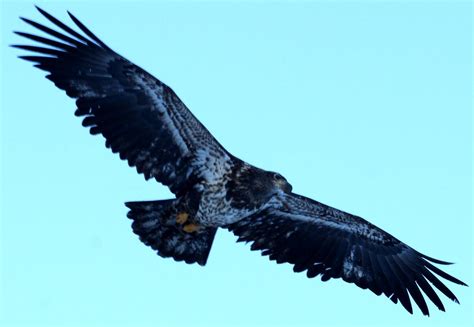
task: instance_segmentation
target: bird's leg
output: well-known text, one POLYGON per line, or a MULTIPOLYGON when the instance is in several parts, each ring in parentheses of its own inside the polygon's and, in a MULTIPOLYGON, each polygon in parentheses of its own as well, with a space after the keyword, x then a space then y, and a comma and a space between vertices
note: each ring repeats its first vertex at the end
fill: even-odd
POLYGON ((200 225, 193 223, 189 223, 185 225, 184 224, 183 231, 187 233, 192 233, 198 231, 200 229, 200 225))
POLYGON ((179 212, 176 217, 176 221, 179 225, 183 225, 188 220, 189 216, 189 214, 185 212, 179 212))
POLYGON ((192 233, 198 231, 200 227, 197 223, 190 222, 189 215, 187 212, 179 212, 176 216, 176 223, 183 226, 183 231, 187 233, 192 233))

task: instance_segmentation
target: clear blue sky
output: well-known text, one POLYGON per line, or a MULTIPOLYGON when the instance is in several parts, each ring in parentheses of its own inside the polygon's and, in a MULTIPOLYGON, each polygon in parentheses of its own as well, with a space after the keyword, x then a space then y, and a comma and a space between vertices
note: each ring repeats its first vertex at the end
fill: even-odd
MULTIPOLYGON (((156 2, 34 2, 66 22, 66 10, 70 10, 111 47, 168 84, 229 151, 254 165, 283 173, 297 192, 368 219, 427 255, 457 263, 445 270, 473 286, 472 265, 472 10, 470 2, 381 2, 219 3, 156 2)), ((21 52, 6 46, 21 41, 11 30, 33 31, 18 19, 19 15, 46 22, 29 1, 2 2, 1 175, 1 326, 167 326, 473 326, 472 288, 449 285, 462 303, 458 306, 445 298, 446 314, 430 306, 432 317, 424 318, 418 310, 412 317, 399 305, 336 279, 325 283, 293 273, 289 265, 277 265, 242 244, 235 244, 235 237, 223 230, 218 233, 207 267, 191 266, 160 258, 131 232, 124 201, 167 198, 171 195, 163 186, 145 180, 105 148, 102 137, 91 137, 74 115, 74 102, 43 77, 44 73, 15 57, 21 52)))

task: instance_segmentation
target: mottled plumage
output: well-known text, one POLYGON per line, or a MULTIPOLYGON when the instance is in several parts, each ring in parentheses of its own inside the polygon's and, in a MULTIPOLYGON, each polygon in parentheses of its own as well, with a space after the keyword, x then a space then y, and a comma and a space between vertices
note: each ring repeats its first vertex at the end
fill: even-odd
POLYGON ((71 14, 71 18, 82 33, 75 31, 38 7, 42 15, 63 32, 58 31, 24 18, 26 22, 49 36, 45 37, 19 32, 14 32, 41 45, 13 45, 36 54, 19 57, 34 62, 36 67, 48 72, 47 78, 77 101, 75 115, 83 118, 82 124, 90 129, 90 134, 101 134, 106 140, 105 145, 148 179, 152 178, 170 188, 176 199, 125 203, 129 210, 128 217, 133 220, 132 227, 142 242, 154 249, 160 256, 190 263, 206 264, 215 234, 219 227, 228 229, 238 236, 239 241, 252 242, 251 250, 260 250, 272 260, 293 264, 295 273, 305 271, 308 277, 320 276, 323 281, 333 278, 341 278, 362 288, 367 288, 378 295, 383 294, 396 303, 400 301, 407 311, 412 312, 411 299, 415 302, 424 314, 429 314, 425 296, 444 312, 444 307, 434 288, 457 303, 455 295, 440 281, 439 277, 460 285, 464 283, 442 271, 432 264, 449 264, 420 253, 363 219, 293 193, 291 185, 280 174, 259 169, 244 162, 226 151, 194 116, 169 87, 108 47, 71 14))

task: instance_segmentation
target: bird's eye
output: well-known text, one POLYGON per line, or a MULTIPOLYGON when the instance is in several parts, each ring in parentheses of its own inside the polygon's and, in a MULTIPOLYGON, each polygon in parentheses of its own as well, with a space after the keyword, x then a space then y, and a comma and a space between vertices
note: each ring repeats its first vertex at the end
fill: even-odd
POLYGON ((274 179, 278 181, 280 180, 284 180, 283 176, 281 174, 277 173, 275 173, 273 177, 274 177, 274 179))

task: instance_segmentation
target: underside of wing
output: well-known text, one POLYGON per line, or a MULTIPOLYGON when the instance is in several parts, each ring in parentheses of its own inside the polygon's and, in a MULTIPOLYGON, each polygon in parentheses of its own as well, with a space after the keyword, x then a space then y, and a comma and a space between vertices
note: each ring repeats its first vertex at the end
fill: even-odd
POLYGON ((227 227, 238 237, 238 241, 252 242, 251 250, 260 250, 278 263, 291 263, 295 272, 305 271, 309 278, 320 275, 323 282, 333 278, 342 278, 345 282, 353 283, 364 289, 369 289, 377 295, 384 294, 396 304, 399 300, 406 310, 412 313, 411 298, 426 316, 430 314, 425 299, 426 295, 440 310, 444 311, 444 306, 434 289, 438 290, 452 300, 458 302, 455 296, 438 277, 441 277, 456 284, 465 285, 464 283, 441 270, 432 264, 449 264, 439 260, 431 258, 416 251, 384 231, 361 218, 338 210, 299 195, 292 194, 283 196, 279 205, 240 221, 227 227))
POLYGON ((69 14, 81 32, 75 31, 46 12, 38 8, 42 15, 62 31, 60 32, 28 19, 21 18, 27 23, 45 33, 47 37, 21 32, 14 32, 21 36, 39 43, 39 45, 13 45, 35 54, 19 57, 34 62, 35 66, 50 73, 46 76, 59 88, 65 90, 68 96, 76 99, 76 116, 83 117, 83 125, 90 128, 90 134, 101 134, 105 137, 107 146, 117 153, 147 179, 153 178, 170 187, 172 192, 179 193, 200 178, 211 178, 228 159, 227 153, 197 119, 192 114, 169 87, 140 68, 113 51, 99 39, 76 18, 69 14), (214 166, 210 167, 201 164, 212 157, 214 166))

